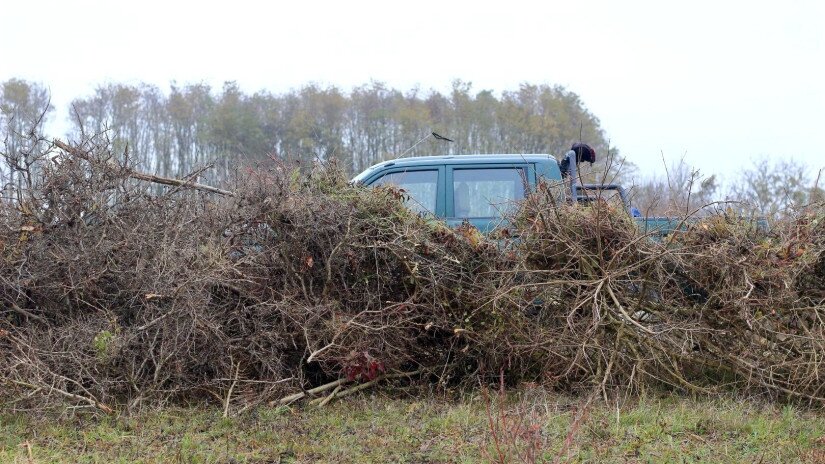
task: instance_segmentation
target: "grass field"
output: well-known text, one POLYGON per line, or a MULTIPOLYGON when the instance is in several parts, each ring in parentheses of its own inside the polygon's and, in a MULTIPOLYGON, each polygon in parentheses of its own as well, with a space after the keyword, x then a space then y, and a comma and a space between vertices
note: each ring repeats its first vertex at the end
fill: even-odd
POLYGON ((401 398, 387 398, 379 392, 351 398, 322 407, 266 408, 225 418, 217 408, 170 408, 129 417, 97 417, 78 412, 46 417, 20 414, 0 416, 0 462, 76 462, 106 463, 113 462, 255 463, 274 462, 454 462, 505 461, 573 462, 825 462, 825 414, 787 406, 773 406, 729 397, 693 399, 682 397, 644 397, 609 405, 599 398, 586 407, 583 400, 563 397, 535 389, 512 394, 499 409, 497 399, 479 395, 458 400, 401 398))

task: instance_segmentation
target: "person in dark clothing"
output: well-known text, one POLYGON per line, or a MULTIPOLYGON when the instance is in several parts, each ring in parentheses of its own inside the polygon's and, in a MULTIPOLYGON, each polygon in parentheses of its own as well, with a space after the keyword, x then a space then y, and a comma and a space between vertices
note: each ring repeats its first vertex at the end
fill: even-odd
POLYGON ((577 162, 580 163, 586 161, 592 164, 596 161, 596 152, 592 147, 585 143, 577 142, 572 145, 571 150, 575 152, 577 156, 577 162))
POLYGON ((568 175, 570 167, 570 160, 574 154, 575 155, 577 164, 586 161, 592 164, 596 161, 596 153, 594 149, 587 144, 579 142, 575 142, 570 149, 564 156, 560 164, 560 168, 563 178, 568 175))

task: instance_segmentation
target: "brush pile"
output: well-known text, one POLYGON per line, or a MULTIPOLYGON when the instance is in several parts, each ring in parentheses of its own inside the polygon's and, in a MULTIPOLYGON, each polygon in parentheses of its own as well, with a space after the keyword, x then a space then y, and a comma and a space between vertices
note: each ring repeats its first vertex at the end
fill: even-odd
POLYGON ((822 402, 823 316, 825 293, 825 229, 822 209, 811 209, 765 233, 734 217, 713 216, 659 242, 641 233, 629 216, 598 202, 590 208, 559 204, 546 187, 527 199, 499 237, 485 237, 467 225, 452 230, 438 221, 422 218, 403 207, 404 191, 355 187, 333 166, 315 166, 309 173, 276 161, 266 169, 246 170, 225 197, 177 185, 157 194, 134 176, 127 157, 115 156, 106 140, 89 139, 66 150, 53 147, 20 171, 20 181, 0 206, 0 392, 5 408, 21 409, 68 403, 106 411, 174 401, 213 400, 225 405, 253 405, 335 380, 356 385, 405 371, 425 372, 424 379, 444 385, 477 382, 478 375, 537 381, 563 389, 632 388, 665 384, 678 389, 708 391, 730 384, 775 396, 822 402))
POLYGON ((685 228, 658 241, 639 232, 632 219, 602 203, 589 208, 556 205, 541 190, 523 204, 517 226, 522 235, 521 252, 533 279, 543 285, 543 310, 556 316, 547 326, 565 329, 555 339, 569 341, 571 349, 564 357, 569 369, 563 370, 567 380, 596 382, 603 388, 609 385, 640 387, 652 382, 686 390, 709 392, 723 385, 822 403, 825 399, 821 377, 825 372, 825 317, 825 292, 823 268, 825 252, 824 210, 820 207, 802 211, 794 220, 776 224, 770 232, 759 230, 755 222, 722 213, 695 221, 685 221, 685 228))

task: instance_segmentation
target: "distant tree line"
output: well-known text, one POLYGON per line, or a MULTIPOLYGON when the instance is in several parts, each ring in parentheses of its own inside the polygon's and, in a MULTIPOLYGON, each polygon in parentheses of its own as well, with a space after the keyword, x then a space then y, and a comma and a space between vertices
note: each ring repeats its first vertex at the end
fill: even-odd
POLYGON ((717 174, 705 174, 681 159, 665 166, 665 175, 633 179, 630 192, 634 204, 644 216, 655 216, 697 214, 729 209, 742 213, 754 214, 762 217, 773 218, 780 216, 796 208, 817 202, 825 201, 825 191, 823 187, 822 171, 812 171, 809 166, 791 159, 772 159, 765 157, 758 157, 740 171, 727 188, 723 188, 717 174))
MULTIPOLYGON (((403 92, 376 81, 346 91, 334 86, 309 85, 279 94, 266 91, 246 93, 235 82, 227 82, 218 90, 206 84, 171 84, 167 90, 151 84, 108 84, 99 86, 91 95, 77 98, 69 105, 70 133, 54 134, 75 139, 96 134, 108 137, 118 150, 127 150, 141 169, 164 176, 181 177, 210 164, 207 179, 216 183, 229 178, 239 166, 267 162, 271 156, 302 161, 333 160, 353 175, 375 163, 395 157, 437 154, 509 153, 549 153, 559 157, 576 141, 583 140, 595 147, 602 161, 594 171, 584 171, 591 179, 632 184, 633 203, 645 214, 657 215, 690 210, 719 199, 746 201, 764 215, 775 215, 787 208, 822 198, 819 177, 794 161, 759 159, 723 190, 716 175, 704 176, 682 160, 669 166, 665 177, 637 178, 632 164, 621 158, 609 143, 597 117, 586 109, 578 95, 560 86, 523 84, 516 90, 495 93, 489 90, 474 91, 470 82, 454 81, 449 92, 415 89, 403 92), (434 131, 455 140, 451 144, 428 136, 434 131)), ((46 86, 17 78, 0 83, 0 153, 6 161, 0 164, 1 185, 18 183, 15 166, 22 166, 43 148, 35 135, 43 133, 43 125, 54 113, 46 86)))
MULTIPOLYGON (((128 147, 143 169, 166 176, 182 176, 205 164, 214 163, 219 178, 227 175, 241 162, 257 162, 275 156, 304 161, 333 160, 353 174, 377 162, 403 155, 513 152, 562 154, 572 142, 583 139, 604 153, 608 146, 597 118, 586 109, 577 94, 557 86, 523 84, 516 90, 495 94, 490 90, 474 91, 469 82, 455 81, 448 93, 415 89, 403 92, 376 81, 345 92, 335 86, 310 85, 280 94, 264 91, 245 93, 232 81, 217 90, 205 84, 171 84, 167 91, 153 85, 106 84, 98 87, 92 95, 75 99, 69 109, 72 137, 106 132, 117 146, 128 147), (452 144, 425 137, 434 131, 455 140, 452 144)), ((48 94, 41 84, 14 79, 3 83, 2 102, 5 138, 12 141, 6 150, 15 151, 20 137, 45 109, 47 117, 54 109, 48 106, 48 94)))

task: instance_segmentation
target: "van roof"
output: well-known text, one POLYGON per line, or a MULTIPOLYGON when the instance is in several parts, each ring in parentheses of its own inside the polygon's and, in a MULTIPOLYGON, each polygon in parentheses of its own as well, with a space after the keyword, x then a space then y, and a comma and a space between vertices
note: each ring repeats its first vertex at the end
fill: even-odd
POLYGON ((449 164, 471 164, 531 162, 552 160, 556 161, 554 157, 548 154, 474 154, 470 155, 442 155, 424 156, 394 159, 375 164, 357 176, 354 180, 358 180, 378 168, 392 166, 407 167, 436 164, 449 162, 449 164))

